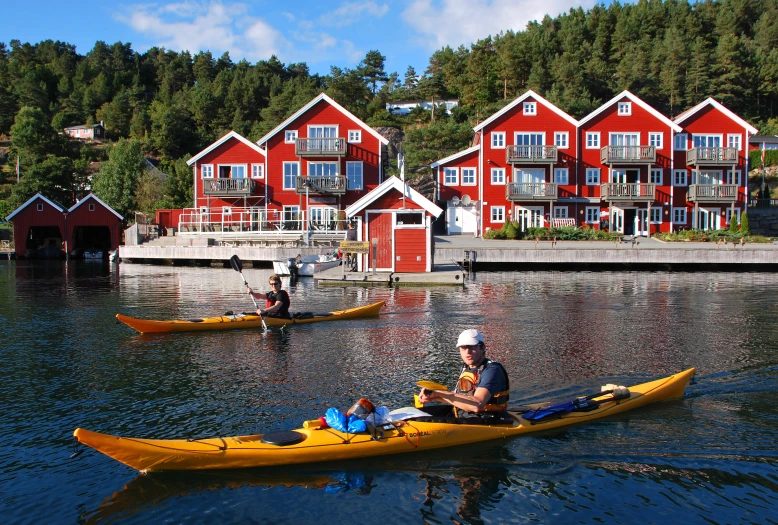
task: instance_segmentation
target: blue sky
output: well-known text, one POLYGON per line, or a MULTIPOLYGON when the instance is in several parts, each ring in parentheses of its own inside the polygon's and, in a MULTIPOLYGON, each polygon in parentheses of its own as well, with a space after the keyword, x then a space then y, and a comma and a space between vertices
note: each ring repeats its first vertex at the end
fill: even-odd
POLYGON ((33 43, 48 39, 64 41, 76 45, 78 54, 86 54, 99 39, 109 44, 119 41, 131 43, 134 50, 142 52, 153 46, 195 53, 201 50, 210 50, 216 58, 228 50, 233 61, 245 59, 252 63, 276 55, 283 63, 306 62, 312 73, 328 74, 331 66, 354 68, 369 50, 378 49, 386 58, 386 72, 399 72, 400 79, 411 64, 419 75, 426 69, 430 55, 444 46, 468 45, 477 39, 509 29, 524 30, 528 21, 541 19, 546 14, 556 16, 572 7, 591 8, 595 0, 548 0, 541 2, 530 0, 380 0, 290 1, 219 1, 123 2, 113 3, 76 0, 69 2, 46 0, 4 0, 2 9, 4 22, 0 27, 0 40, 8 45, 12 39, 33 43))

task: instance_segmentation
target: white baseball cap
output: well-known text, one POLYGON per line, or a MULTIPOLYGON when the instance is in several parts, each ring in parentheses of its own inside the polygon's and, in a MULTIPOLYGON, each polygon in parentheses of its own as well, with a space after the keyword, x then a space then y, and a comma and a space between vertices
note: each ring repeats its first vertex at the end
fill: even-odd
POLYGON ((457 343, 457 347, 478 345, 477 344, 485 342, 483 334, 479 331, 475 329, 469 329, 462 332, 459 336, 457 343))

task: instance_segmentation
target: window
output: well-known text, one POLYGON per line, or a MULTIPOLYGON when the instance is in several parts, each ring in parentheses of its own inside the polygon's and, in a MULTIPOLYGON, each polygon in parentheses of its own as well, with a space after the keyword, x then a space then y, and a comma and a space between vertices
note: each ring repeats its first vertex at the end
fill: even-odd
POLYGON ((284 142, 287 143, 295 143, 296 140, 298 135, 298 131, 296 130, 285 130, 285 138, 284 142))
POLYGON ((739 134, 731 134, 727 136, 728 142, 728 147, 733 148, 734 148, 738 151, 742 150, 741 149, 741 135, 739 134))
POLYGON ((476 185, 476 168, 464 168, 464 166, 461 170, 462 174, 462 185, 476 185))
POLYGON ((283 162, 283 172, 284 176, 283 185, 283 189, 296 189, 296 180, 299 175, 300 171, 300 166, 298 162, 283 162))
POLYGON ((256 178, 259 179, 264 178, 264 165, 262 164, 252 164, 252 178, 256 178))
POLYGON ((500 149, 505 148, 505 138, 506 136, 505 132, 491 132, 491 149, 500 149))
POLYGON ((663 149, 663 134, 660 132, 649 132, 648 137, 649 135, 649 145, 654 147, 658 150, 663 149))
POLYGON ((653 224, 661 224, 662 220, 661 219, 661 215, 662 211, 661 207, 652 207, 650 210, 650 217, 649 222, 653 224))
POLYGON ((38 212, 42 212, 43 210, 43 204, 39 203, 38 203, 36 207, 36 208, 38 212))
POLYGON ((740 186, 741 182, 741 174, 740 170, 734 170, 734 173, 732 170, 728 170, 726 175, 727 179, 727 184, 732 184, 740 186))
POLYGON ((321 177, 336 177, 338 174, 338 164, 335 162, 308 162, 308 176, 321 177))
POLYGON ((218 178, 246 178, 247 165, 218 165, 218 178))
POLYGON ((600 132, 586 132, 586 149, 599 149, 600 145, 600 132))
POLYGON ((322 230, 323 229, 328 229, 335 226, 332 222, 336 216, 337 210, 331 207, 313 206, 309 210, 309 220, 311 225, 316 229, 322 230))
POLYGON ((337 138, 337 126, 331 125, 308 125, 308 134, 309 138, 337 138))
POLYGON ((721 147, 722 137, 721 135, 712 135, 694 134, 692 137, 693 148, 708 147, 721 147))
POLYGON ((554 218, 568 218, 568 207, 566 206, 557 206, 559 207, 554 207, 554 218))
POLYGON ((627 116, 631 115, 631 102, 619 102, 618 105, 618 115, 621 116, 627 116))
POLYGON ((491 168, 491 180, 493 185, 505 185, 505 168, 491 168))
POLYGON ((515 144, 519 146, 525 146, 544 145, 544 133, 537 133, 517 132, 515 135, 515 144))
POLYGON ((686 133, 680 133, 674 136, 674 150, 679 151, 683 151, 687 150, 688 136, 686 133))
POLYGON ((686 208, 672 208, 673 220, 673 224, 680 224, 685 225, 687 222, 687 212, 686 208))
POLYGON ((201 166, 201 170, 202 178, 213 178, 214 176, 214 166, 211 164, 205 164, 201 166))
POLYGON ((600 182, 600 168, 586 168, 586 185, 598 185, 600 182))
POLYGON ((362 130, 349 130, 348 133, 348 142, 353 143, 361 143, 362 134, 362 130))
POLYGON ((504 223, 505 221, 505 206, 492 206, 491 209, 491 222, 504 223))
POLYGON ((652 168, 650 174, 650 183, 658 185, 663 185, 663 170, 660 168, 652 168))
POLYGON ((568 184, 569 179, 568 174, 569 173, 568 168, 554 168, 554 182, 558 184, 568 184))
POLYGON ((302 225, 300 221, 301 215, 299 206, 284 206, 282 214, 282 228, 286 230, 302 230, 302 225))
POLYGON ((600 209, 597 207, 585 207, 585 218, 586 218, 585 222, 589 224, 598 224, 600 220, 600 209))
POLYGON ((523 107, 523 111, 525 115, 531 115, 533 116, 537 114, 536 110, 537 110, 536 102, 524 102, 523 107))
POLYGON ((403 213, 396 213, 396 223, 399 225, 424 225, 423 214, 420 212, 405 212, 403 213))
POLYGON ((678 187, 687 186, 687 170, 682 169, 680 170, 673 170, 673 178, 672 185, 678 187))
POLYGON ((569 132, 555 132, 555 145, 560 149, 567 149, 569 142, 569 132))
POLYGON ((444 185, 458 185, 458 168, 444 168, 444 185))
POLYGON ((90 203, 88 207, 88 209, 90 212, 94 212, 96 208, 95 209, 95 204, 91 203, 90 203))
POLYGON ((724 214, 727 218, 728 224, 732 223, 733 218, 736 223, 740 224, 741 215, 739 208, 735 208, 734 211, 730 208, 726 208, 724 214))
POLYGON ((347 186, 347 190, 359 190, 363 189, 363 162, 359 161, 350 161, 346 163, 347 186))

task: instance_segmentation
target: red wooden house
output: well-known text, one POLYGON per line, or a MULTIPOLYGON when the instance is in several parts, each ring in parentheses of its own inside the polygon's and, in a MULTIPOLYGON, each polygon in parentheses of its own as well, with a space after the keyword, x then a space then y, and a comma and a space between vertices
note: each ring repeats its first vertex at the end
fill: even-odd
POLYGON ((65 237, 68 241, 70 251, 97 250, 106 253, 117 248, 121 241, 121 223, 124 218, 96 196, 90 193, 68 209, 65 224, 65 237))
POLYGON ((709 98, 696 106, 684 112, 673 121, 683 128, 674 138, 674 158, 673 181, 674 188, 672 217, 675 226, 706 230, 723 228, 728 225, 733 215, 737 215, 739 223, 740 212, 744 210, 748 201, 748 151, 749 137, 758 133, 756 129, 713 99, 709 98))
POLYGON ((582 152, 579 157, 580 195, 590 202, 580 210, 584 223, 593 226, 597 225, 630 235, 649 235, 656 232, 671 230, 670 216, 675 186, 671 184, 673 165, 672 147, 674 134, 682 130, 679 126, 628 91, 624 91, 581 120, 578 125, 582 152))

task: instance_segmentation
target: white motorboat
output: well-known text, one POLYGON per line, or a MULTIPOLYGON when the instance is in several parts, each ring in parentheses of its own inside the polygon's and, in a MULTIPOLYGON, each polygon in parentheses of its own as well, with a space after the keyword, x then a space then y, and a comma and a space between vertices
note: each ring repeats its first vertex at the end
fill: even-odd
POLYGON ((318 272, 335 267, 341 264, 341 259, 335 254, 328 254, 326 255, 313 255, 301 256, 273 262, 273 267, 276 274, 281 275, 311 277, 318 272))
POLYGON ((83 256, 85 260, 102 260, 103 258, 103 252, 100 250, 93 249, 95 250, 86 250, 83 252, 83 256))

